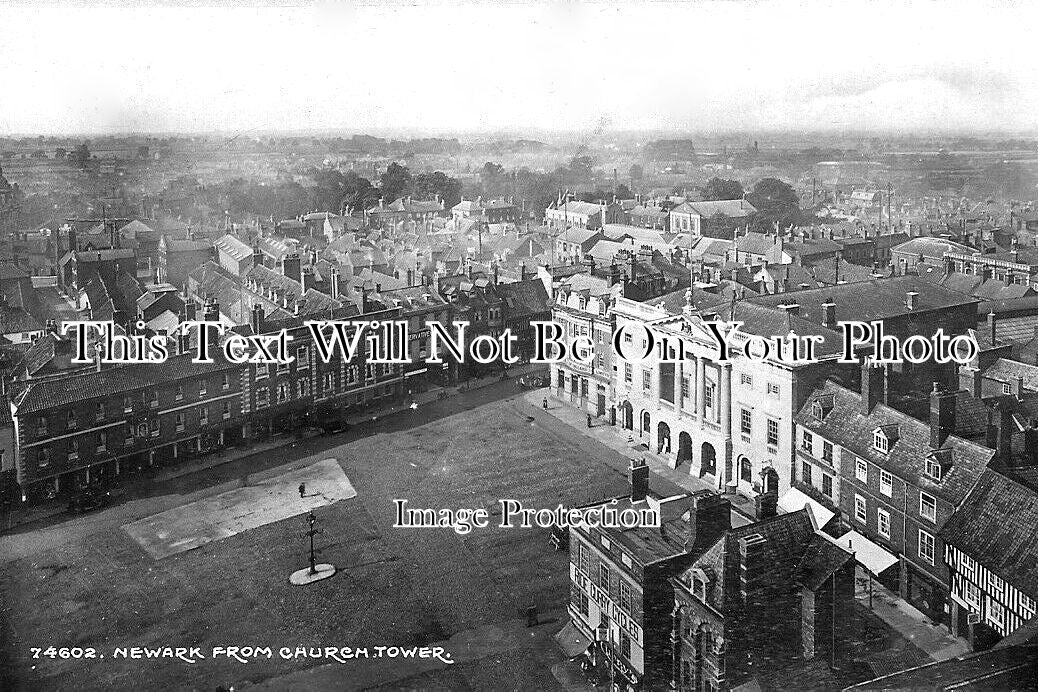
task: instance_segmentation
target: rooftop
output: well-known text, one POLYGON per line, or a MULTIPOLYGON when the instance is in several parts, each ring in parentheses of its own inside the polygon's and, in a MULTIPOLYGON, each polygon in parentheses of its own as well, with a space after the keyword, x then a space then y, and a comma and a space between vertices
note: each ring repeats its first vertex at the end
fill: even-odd
POLYGON ((955 435, 947 435, 939 449, 950 455, 950 466, 939 481, 926 473, 926 460, 935 450, 930 447, 930 425, 882 403, 876 403, 868 413, 864 413, 861 395, 830 380, 817 387, 794 418, 798 424, 913 485, 954 505, 961 501, 996 454, 995 450, 955 435), (896 430, 896 437, 889 433, 888 451, 884 453, 874 448, 875 431, 881 428, 886 432, 896 430), (813 406, 816 401, 824 402, 822 419, 814 417, 813 406))
MULTIPOLYGON (((858 320, 867 322, 900 316, 975 304, 979 301, 947 288, 935 285, 915 275, 905 275, 849 284, 843 284, 796 292, 793 299, 800 307, 798 312, 802 318, 821 324, 822 320, 822 305, 831 299, 835 304, 835 320, 840 321, 858 320), (907 302, 909 292, 917 293, 915 309, 909 310, 907 302)), ((780 294, 752 298, 749 302, 766 307, 776 307, 790 301, 790 296, 780 294)))

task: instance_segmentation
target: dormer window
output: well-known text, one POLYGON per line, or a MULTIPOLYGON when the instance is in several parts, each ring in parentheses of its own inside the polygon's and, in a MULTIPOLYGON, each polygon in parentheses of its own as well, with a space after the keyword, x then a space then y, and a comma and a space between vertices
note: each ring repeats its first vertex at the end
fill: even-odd
POLYGON ((925 458, 925 474, 936 481, 941 481, 946 473, 950 470, 952 463, 952 455, 951 450, 935 450, 925 458))
POLYGON ((711 580, 706 571, 698 567, 694 567, 690 572, 689 577, 689 581, 693 595, 703 603, 707 603, 707 595, 711 580))
POLYGON ((895 444, 898 438, 898 426, 894 424, 882 426, 874 430, 874 436, 873 445, 875 450, 885 454, 889 452, 891 447, 895 444))
POLYGON ((812 405, 811 413, 814 418, 819 421, 824 420, 825 416, 834 408, 834 397, 831 395, 824 395, 816 398, 812 405))
POLYGON ((942 470, 939 461, 931 456, 926 459, 926 474, 936 480, 941 480, 942 476, 942 470))

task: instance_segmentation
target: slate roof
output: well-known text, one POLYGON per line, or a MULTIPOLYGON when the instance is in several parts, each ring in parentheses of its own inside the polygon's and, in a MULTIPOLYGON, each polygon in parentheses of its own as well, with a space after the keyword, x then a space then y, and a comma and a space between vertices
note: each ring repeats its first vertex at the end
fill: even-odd
POLYGON ((975 252, 972 248, 950 240, 931 237, 917 237, 891 248, 892 252, 915 256, 922 255, 928 259, 943 259, 945 252, 971 254, 975 252))
POLYGON ((236 237, 230 234, 226 234, 215 240, 214 245, 218 251, 223 252, 227 254, 237 261, 241 261, 251 256, 254 253, 251 247, 236 237))
POLYGON ((241 367, 224 360, 220 348, 213 351, 213 363, 192 363, 193 353, 172 356, 163 363, 147 364, 132 364, 73 374, 59 378, 31 381, 16 399, 16 415, 23 415, 69 405, 78 402, 142 389, 177 380, 210 372, 218 372, 241 367))
POLYGON ((166 249, 170 252, 190 252, 211 249, 213 244, 206 240, 166 240, 166 249))
POLYGON ((48 331, 39 338, 26 350, 20 363, 20 367, 24 368, 27 375, 32 376, 47 364, 54 356, 56 352, 56 345, 59 337, 52 332, 48 331))
POLYGON ((861 394, 845 388, 830 380, 816 388, 795 417, 797 424, 804 427, 933 495, 955 506, 965 497, 995 454, 995 450, 951 434, 939 448, 951 452, 951 467, 939 482, 925 473, 925 461, 930 452, 930 425, 881 403, 877 403, 867 415, 862 412, 861 394), (873 447, 874 430, 885 426, 897 426, 897 440, 891 442, 888 454, 880 452, 873 447), (833 408, 819 421, 811 412, 815 399, 832 397, 833 408))
POLYGON ((271 237, 261 237, 256 240, 256 246, 265 254, 277 261, 279 261, 295 250, 292 245, 271 237))
POLYGON ((153 235, 158 232, 141 221, 135 219, 120 228, 119 233, 122 238, 131 239, 135 239, 138 233, 142 233, 146 235, 153 235))
POLYGON ((26 280, 30 278, 30 275, 10 261, 0 261, 0 280, 6 281, 17 280, 26 280))
POLYGON ((734 242, 734 246, 738 251, 758 255, 765 255, 774 248, 777 244, 775 236, 751 231, 737 237, 734 242))
POLYGON ((848 283, 858 283, 875 279, 872 268, 847 262, 846 260, 830 257, 822 260, 810 269, 811 274, 820 282, 825 284, 848 283), (840 265, 837 273, 837 261, 840 265))
MULTIPOLYGON (((740 328, 741 333, 755 334, 769 338, 778 335, 786 335, 791 331, 798 335, 803 336, 814 334, 822 337, 822 341, 815 345, 815 354, 819 357, 829 356, 842 353, 842 337, 840 333, 824 327, 781 309, 770 308, 756 305, 744 300, 736 303, 733 317, 730 305, 715 308, 724 319, 743 322, 740 328)), ((786 301, 803 292, 797 292, 786 295, 786 301)), ((704 300, 712 295, 702 291, 697 294, 704 296, 704 300)))
POLYGON ((0 305, 0 334, 17 334, 40 331, 44 329, 44 324, 31 315, 20 308, 14 307, 7 305, 0 305))
POLYGON ((601 236, 600 232, 596 230, 583 229, 579 228, 572 228, 559 235, 558 239, 565 242, 583 245, 583 244, 597 236, 601 236))
MULTIPOLYGON (((842 284, 797 292, 794 299, 800 306, 800 316, 817 324, 822 322, 821 306, 831 298, 835 301, 836 321, 853 320, 870 321, 890 318, 908 314, 907 293, 917 292, 916 307, 911 313, 915 314, 975 303, 979 301, 951 290, 933 284, 914 275, 878 279, 851 284, 842 284)), ((775 307, 790 300, 780 294, 750 299, 754 304, 770 307, 775 307)))
POLYGON ((595 296, 606 295, 613 292, 614 287, 619 293, 619 286, 611 287, 608 280, 600 277, 594 276, 584 273, 579 273, 563 279, 562 284, 563 290, 567 289, 574 292, 589 291, 589 295, 595 296))
POLYGON ((536 278, 507 284, 496 284, 495 291, 504 302, 506 308, 505 315, 509 320, 527 318, 542 315, 550 310, 548 295, 541 280, 536 278))
POLYGON ((110 248, 108 249, 84 251, 75 253, 77 262, 88 263, 110 261, 121 259, 135 258, 135 252, 131 249, 120 248, 114 249, 110 248))
POLYGON ((945 273, 943 267, 927 266, 918 269, 919 276, 930 282, 962 293, 989 301, 998 300, 1011 300, 1035 295, 1033 291, 1027 284, 1008 284, 1003 281, 991 278, 986 281, 981 276, 959 272, 945 273))
POLYGON ((836 253, 843 248, 837 243, 827 239, 807 239, 805 240, 792 240, 784 243, 783 250, 794 256, 806 257, 810 257, 818 255, 836 253))
POLYGON ((412 286, 403 288, 382 291, 381 296, 393 304, 395 299, 400 301, 399 305, 404 311, 434 308, 446 305, 446 301, 430 286, 412 286))
POLYGON ((756 212, 756 208, 749 202, 742 199, 736 200, 701 201, 691 202, 685 202, 671 211, 678 213, 694 213, 707 218, 712 217, 720 213, 726 216, 735 218, 744 217, 756 212))
POLYGON ((1033 391, 1038 391, 1038 366, 1025 363, 1005 358, 999 358, 984 371, 983 376, 989 379, 1004 383, 1014 384, 1018 378, 1023 378, 1024 387, 1033 391))
POLYGON ((1038 647, 1022 645, 1003 648, 997 648, 923 665, 880 677, 845 688, 843 692, 883 692, 916 690, 930 692, 942 692, 954 690, 1021 690, 1030 689, 1038 672, 1038 647))
POLYGON ((981 476, 976 485, 940 531, 941 538, 970 556, 1010 584, 1033 598, 1038 598, 1038 493, 992 469, 988 469, 981 476))
POLYGON ((801 509, 730 529, 696 558, 694 565, 717 576, 712 586, 711 603, 720 610, 727 611, 730 604, 739 609, 738 594, 726 590, 739 583, 741 567, 740 540, 755 535, 759 536, 765 541, 756 549, 764 562, 774 565, 775 570, 782 573, 781 579, 791 583, 799 583, 810 588, 816 588, 845 563, 853 559, 851 554, 817 534, 807 509, 801 509))
POLYGON ((631 246, 623 243, 604 239, 598 241, 586 254, 591 256, 597 261, 605 263, 610 263, 619 251, 623 250, 629 250, 631 246))
POLYGON ((567 214, 584 215, 590 216, 599 213, 602 209, 600 205, 579 201, 571 201, 550 208, 567 214))
POLYGON ((665 219, 669 216, 669 212, 661 207, 649 205, 639 205, 625 212, 631 217, 644 217, 661 220, 665 219))
POLYGON ((409 214, 418 213, 440 212, 444 210, 442 203, 432 200, 414 200, 406 198, 399 198, 382 207, 376 206, 367 210, 367 213, 372 214, 409 213, 409 214))

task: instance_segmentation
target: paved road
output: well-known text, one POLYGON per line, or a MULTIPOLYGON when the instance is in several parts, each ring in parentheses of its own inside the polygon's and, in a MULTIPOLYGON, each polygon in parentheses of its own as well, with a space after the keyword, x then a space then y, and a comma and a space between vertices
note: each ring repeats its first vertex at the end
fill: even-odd
MULTIPOLYGON (((0 539, 0 573, 7 610, 0 612, 0 633, 10 644, 8 668, 42 689, 76 689, 84 674, 109 689, 139 689, 145 678, 164 683, 155 689, 184 689, 286 678, 288 684, 318 663, 273 661, 240 666, 211 661, 204 664, 50 661, 31 674, 25 648, 40 639, 104 647, 150 644, 189 645, 434 645, 442 642, 460 655, 454 666, 386 666, 384 662, 349 666, 354 683, 333 688, 380 687, 497 689, 507 680, 530 680, 539 689, 557 689, 551 670, 562 657, 550 638, 562 625, 569 596, 567 556, 549 548, 546 530, 489 528, 462 537, 449 530, 392 529, 391 498, 405 497, 424 507, 490 507, 503 496, 528 500, 531 507, 618 495, 626 489, 626 458, 529 405, 510 379, 383 418, 336 436, 314 438, 194 473, 133 489, 119 504, 94 514, 19 527, 0 539), (287 589, 285 577, 306 559, 296 519, 278 522, 154 562, 118 528, 125 523, 239 487, 245 474, 254 482, 309 458, 338 457, 358 496, 321 509, 324 558, 343 568, 338 576, 308 590, 287 589), (534 603, 548 622, 528 633, 517 615, 534 603), (490 631, 503 633, 484 649, 468 644, 490 631)), ((314 676, 343 675, 342 666, 314 676)))
POLYGON ((464 392, 358 426, 339 434, 312 437, 277 448, 241 457, 233 461, 165 481, 144 480, 128 486, 120 502, 104 510, 75 517, 63 514, 37 522, 21 525, 0 535, 0 564, 19 559, 106 531, 116 530, 124 524, 240 487, 244 479, 283 473, 300 460, 319 455, 333 456, 344 452, 341 448, 359 439, 413 428, 497 401, 520 396, 523 392, 512 379, 464 392))

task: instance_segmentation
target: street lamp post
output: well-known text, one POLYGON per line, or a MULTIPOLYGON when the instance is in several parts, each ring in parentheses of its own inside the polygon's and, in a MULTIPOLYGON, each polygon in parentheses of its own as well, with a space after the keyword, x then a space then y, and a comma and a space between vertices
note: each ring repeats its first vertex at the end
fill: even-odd
POLYGON ((310 574, 313 575, 317 573, 316 564, 316 552, 314 542, 314 536, 322 531, 316 528, 316 517, 312 510, 308 515, 309 529, 306 533, 309 537, 310 549, 309 555, 310 569, 310 574))
POLYGON ((304 534, 309 540, 309 554, 308 558, 309 566, 295 571, 290 575, 289 580, 293 585, 304 585, 328 578, 336 574, 336 568, 331 564, 317 562, 317 555, 319 551, 315 546, 314 537, 324 531, 316 527, 317 519, 312 508, 307 515, 308 529, 304 534))

